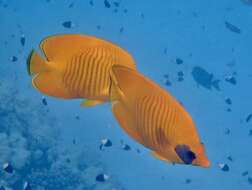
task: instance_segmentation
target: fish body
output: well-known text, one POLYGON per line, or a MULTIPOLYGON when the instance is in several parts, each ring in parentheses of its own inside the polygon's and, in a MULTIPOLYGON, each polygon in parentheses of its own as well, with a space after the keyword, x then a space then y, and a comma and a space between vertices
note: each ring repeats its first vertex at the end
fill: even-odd
POLYGON ((193 120, 183 107, 170 94, 153 82, 141 74, 134 70, 121 66, 113 65, 111 74, 112 82, 111 96, 112 104, 112 110, 121 127, 134 139, 146 147, 152 150, 152 154, 159 159, 175 163, 191 164, 205 167, 209 167, 209 162, 204 152, 204 148, 199 139, 193 120))
POLYGON ((37 52, 33 51, 28 61, 28 71, 33 77, 32 82, 34 87, 38 89, 41 92, 47 95, 66 99, 77 98, 84 98, 92 100, 83 104, 87 106, 95 105, 103 102, 109 100, 109 91, 111 83, 109 74, 112 65, 116 64, 121 65, 135 69, 135 63, 130 54, 121 48, 107 41, 91 36, 72 34, 65 35, 58 35, 47 38, 41 42, 40 47, 46 58, 41 57, 37 52))
POLYGON ((197 83, 198 84, 210 90, 211 90, 213 86, 215 89, 219 91, 220 89, 219 84, 220 80, 214 79, 214 78, 213 74, 211 74, 204 69, 198 66, 197 66, 195 67, 194 67, 191 74, 192 74, 193 78, 197 83))

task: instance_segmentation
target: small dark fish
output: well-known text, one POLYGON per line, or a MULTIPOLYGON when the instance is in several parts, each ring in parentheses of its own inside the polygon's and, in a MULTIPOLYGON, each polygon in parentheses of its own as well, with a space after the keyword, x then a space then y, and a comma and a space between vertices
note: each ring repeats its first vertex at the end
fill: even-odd
POLYGON ((25 46, 25 42, 26 40, 24 35, 21 35, 20 40, 21 45, 24 46, 25 46))
POLYGON ((104 4, 106 8, 110 8, 111 6, 110 2, 108 0, 104 0, 104 4))
POLYGON ((196 157, 195 153, 191 151, 189 146, 185 145, 178 145, 175 147, 175 151, 181 160, 186 164, 192 164, 193 160, 197 158, 196 157))
POLYGON ((244 171, 242 174, 243 177, 248 175, 250 173, 248 171, 244 171))
POLYGON ((103 139, 102 138, 101 143, 99 147, 100 150, 103 150, 103 147, 111 147, 112 145, 112 141, 108 139, 103 139))
POLYGON ((30 183, 26 181, 23 186, 23 190, 31 190, 31 188, 30 183))
POLYGON ((123 144, 122 147, 122 149, 126 151, 130 151, 131 149, 131 147, 127 144, 123 144))
POLYGON ((206 88, 207 89, 211 90, 213 86, 216 90, 220 91, 218 90, 220 90, 219 84, 220 80, 214 79, 214 78, 213 74, 208 73, 206 70, 198 66, 197 66, 193 68, 192 73, 191 73, 193 78, 197 83, 197 84, 202 86, 206 88))
POLYGON ((190 179, 186 179, 186 182, 185 180, 186 184, 189 184, 193 181, 190 179))
POLYGON ((252 184, 252 177, 248 177, 248 182, 251 186, 252 184))
POLYGON ((10 59, 10 61, 15 62, 19 59, 15 56, 12 56, 10 59))
POLYGON ((232 100, 230 98, 226 98, 225 100, 226 104, 231 105, 232 104, 232 100))
POLYGON ((232 156, 228 156, 227 159, 231 162, 233 162, 233 160, 232 156))
POLYGON ((230 83, 234 85, 236 85, 237 82, 235 77, 233 76, 227 76, 225 79, 225 81, 230 83))
POLYGON ((66 28, 72 28, 73 26, 73 25, 72 21, 66 21, 62 23, 62 26, 66 28))
POLYGON ((172 84, 170 80, 168 79, 166 79, 164 83, 165 83, 166 86, 171 86, 172 84))
POLYGON ((3 170, 6 172, 11 174, 12 172, 13 174, 13 168, 11 164, 7 162, 8 163, 3 164, 3 170))
POLYGON ((228 172, 230 169, 228 165, 226 164, 219 163, 218 165, 221 170, 225 172, 228 172))
POLYGON ((249 114, 246 118, 246 122, 248 123, 251 119, 252 118, 252 114, 249 114))
POLYGON ((96 181, 100 182, 104 182, 108 180, 109 178, 109 176, 105 174, 98 174, 96 177, 96 181))
POLYGON ((124 27, 121 27, 120 29, 120 33, 123 33, 124 29, 124 27))
POLYGON ((225 24, 226 28, 235 33, 240 34, 241 32, 241 30, 236 26, 226 21, 225 20, 225 24))
POLYGON ((6 188, 5 187, 1 185, 0 188, 0 190, 6 190, 6 188))
POLYGON ((124 9, 124 11, 123 11, 125 14, 128 13, 128 9, 124 9))
POLYGON ((43 105, 47 106, 48 105, 47 100, 45 97, 42 97, 42 101, 43 105))
POLYGON ((180 58, 176 58, 176 64, 180 65, 183 64, 184 61, 180 58))
POLYGON ((94 4, 93 0, 90 0, 89 3, 91 6, 94 6, 94 4))
POLYGON ((80 118, 77 114, 75 117, 76 120, 80 120, 80 118))

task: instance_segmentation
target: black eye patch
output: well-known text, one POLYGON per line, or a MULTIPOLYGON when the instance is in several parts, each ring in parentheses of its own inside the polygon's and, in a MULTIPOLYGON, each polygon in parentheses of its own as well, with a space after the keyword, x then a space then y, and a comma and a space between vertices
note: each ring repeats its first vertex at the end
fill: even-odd
POLYGON ((186 164, 192 164, 193 160, 197 158, 196 157, 195 153, 190 150, 189 146, 185 145, 178 145, 175 147, 175 151, 181 160, 186 164))

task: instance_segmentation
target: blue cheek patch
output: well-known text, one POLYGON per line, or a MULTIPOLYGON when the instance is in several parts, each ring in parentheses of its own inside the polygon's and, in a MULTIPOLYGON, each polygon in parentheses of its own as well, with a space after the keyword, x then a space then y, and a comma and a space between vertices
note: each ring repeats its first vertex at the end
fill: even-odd
POLYGON ((197 158, 196 157, 195 153, 190 150, 189 146, 185 145, 178 145, 175 147, 175 151, 181 160, 186 164, 192 164, 193 160, 197 158))

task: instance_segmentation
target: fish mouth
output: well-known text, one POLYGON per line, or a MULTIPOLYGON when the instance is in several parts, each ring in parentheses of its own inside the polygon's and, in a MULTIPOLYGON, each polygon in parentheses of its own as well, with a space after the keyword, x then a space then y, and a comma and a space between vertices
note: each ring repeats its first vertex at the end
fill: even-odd
POLYGON ((200 159, 199 157, 198 160, 197 158, 193 164, 204 168, 209 168, 211 164, 209 160, 206 158, 202 158, 200 159))

